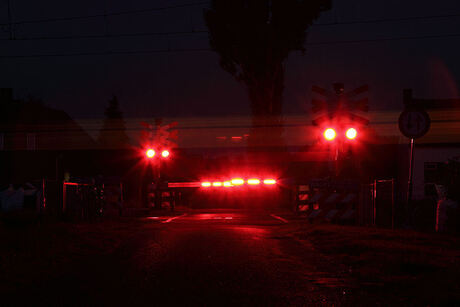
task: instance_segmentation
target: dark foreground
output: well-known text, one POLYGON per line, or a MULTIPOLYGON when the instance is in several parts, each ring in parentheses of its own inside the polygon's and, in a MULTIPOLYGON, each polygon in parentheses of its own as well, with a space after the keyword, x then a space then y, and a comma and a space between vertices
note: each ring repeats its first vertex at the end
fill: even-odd
POLYGON ((29 223, 18 225, 11 222, 0 224, 0 305, 131 305, 353 305, 460 305, 460 242, 459 238, 412 232, 325 225, 311 225, 289 213, 227 211, 195 212, 184 215, 143 218, 125 218, 88 224, 66 224, 46 223, 39 225, 29 223))

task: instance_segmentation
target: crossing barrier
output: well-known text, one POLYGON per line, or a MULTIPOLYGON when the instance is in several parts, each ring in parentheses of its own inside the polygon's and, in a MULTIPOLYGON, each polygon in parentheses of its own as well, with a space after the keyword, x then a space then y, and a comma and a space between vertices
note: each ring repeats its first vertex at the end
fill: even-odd
POLYGON ((306 216, 309 221, 312 222, 349 223, 355 223, 356 221, 358 193, 354 191, 341 191, 312 188, 307 185, 297 185, 297 209, 298 213, 306 216))

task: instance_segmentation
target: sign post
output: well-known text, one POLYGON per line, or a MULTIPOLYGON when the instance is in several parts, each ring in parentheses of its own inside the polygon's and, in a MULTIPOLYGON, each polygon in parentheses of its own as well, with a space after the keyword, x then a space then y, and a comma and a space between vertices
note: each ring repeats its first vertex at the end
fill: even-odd
POLYGON ((407 201, 408 203, 412 200, 413 175, 414 161, 415 139, 424 136, 428 131, 430 127, 431 121, 429 116, 424 109, 406 105, 405 110, 401 114, 399 118, 399 128, 402 134, 407 137, 411 140, 410 154, 409 171, 408 182, 407 201))

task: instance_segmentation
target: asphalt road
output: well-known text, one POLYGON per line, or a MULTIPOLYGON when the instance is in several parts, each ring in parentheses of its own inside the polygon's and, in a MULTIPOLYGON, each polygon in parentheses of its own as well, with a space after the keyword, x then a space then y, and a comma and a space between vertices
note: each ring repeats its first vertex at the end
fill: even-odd
POLYGON ((152 216, 145 218, 128 218, 96 223, 65 224, 2 229, 3 246, 0 261, 0 305, 55 305, 66 306, 109 305, 113 306, 226 305, 279 305, 283 306, 290 305, 386 305, 394 301, 386 291, 394 291, 383 286, 368 292, 364 284, 351 274, 351 267, 332 254, 319 251, 310 240, 295 235, 303 221, 289 212, 215 210, 211 211, 195 211, 173 216, 152 216))

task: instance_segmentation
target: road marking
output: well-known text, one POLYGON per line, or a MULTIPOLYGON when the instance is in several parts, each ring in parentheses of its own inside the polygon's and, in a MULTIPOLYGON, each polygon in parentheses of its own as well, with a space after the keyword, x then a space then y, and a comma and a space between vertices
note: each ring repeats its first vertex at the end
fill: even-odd
POLYGON ((186 213, 184 214, 179 216, 173 217, 170 218, 164 221, 161 222, 163 223, 169 223, 174 220, 185 216, 187 215, 186 213))
POLYGON ((270 216, 281 221, 285 223, 289 223, 287 222, 289 221, 281 217, 274 214, 270 214, 270 216))

